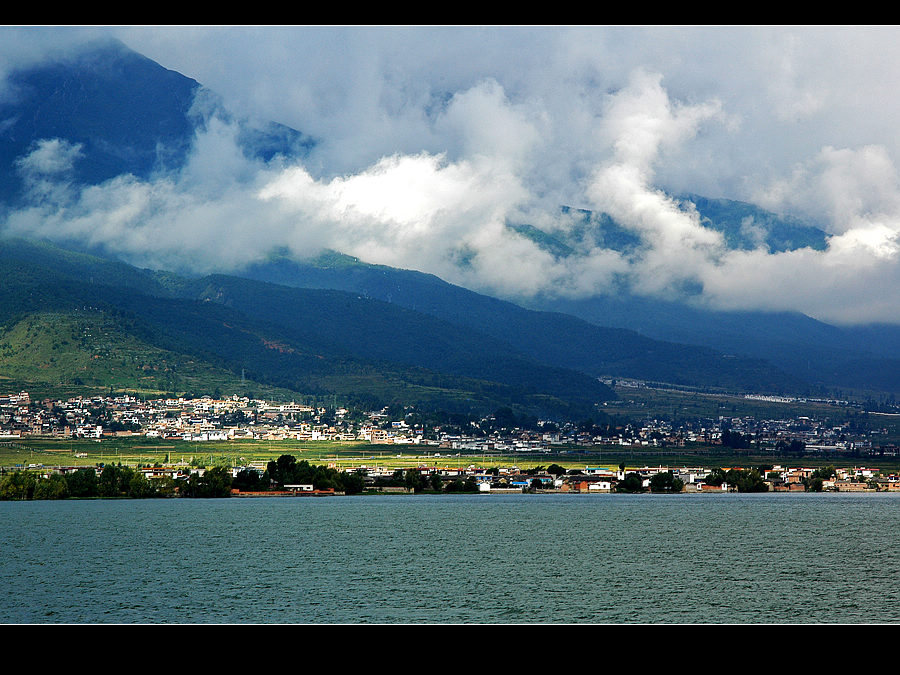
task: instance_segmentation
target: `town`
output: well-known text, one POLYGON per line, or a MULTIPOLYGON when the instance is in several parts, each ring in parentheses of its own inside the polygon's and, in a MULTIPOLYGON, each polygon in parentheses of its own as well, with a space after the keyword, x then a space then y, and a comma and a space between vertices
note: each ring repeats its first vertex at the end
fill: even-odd
POLYGON ((598 446, 676 448, 700 444, 738 449, 752 447, 784 452, 889 456, 897 456, 898 450, 886 428, 800 416, 792 418, 759 419, 749 416, 724 416, 678 421, 648 417, 638 422, 626 421, 621 424, 565 423, 537 420, 526 428, 517 424, 509 408, 483 418, 450 419, 445 423, 429 424, 413 409, 354 412, 342 407, 320 407, 292 402, 277 402, 234 396, 218 400, 211 397, 144 399, 128 395, 80 397, 33 401, 27 391, 16 394, 0 394, 0 440, 34 437, 108 439, 134 436, 195 442, 214 441, 266 440, 365 442, 378 445, 419 445, 472 453, 556 452, 561 446, 586 447, 598 446))
MULTIPOLYGON (((460 417, 438 424, 409 409, 366 411, 237 397, 214 397, 142 399, 131 394, 35 400, 25 391, 0 395, 0 442, 7 445, 34 439, 72 439, 102 441, 139 438, 180 443, 179 447, 200 447, 218 442, 267 441, 269 450, 277 453, 277 442, 321 443, 327 447, 380 448, 376 463, 365 453, 343 458, 339 469, 360 477, 364 489, 383 492, 437 491, 607 493, 611 492, 846 491, 900 491, 900 478, 895 472, 858 466, 867 459, 897 457, 897 447, 888 438, 887 430, 802 416, 780 420, 725 416, 677 422, 653 418, 616 424, 561 424, 538 420, 521 428, 509 409, 481 419, 460 417), (655 450, 662 453, 689 448, 714 448, 735 453, 732 467, 640 465, 642 453, 655 450), (769 453, 774 461, 741 468, 740 453, 753 450, 757 456, 769 453), (630 461, 602 467, 604 448, 610 460, 631 452, 630 461), (859 464, 836 468, 833 460, 851 455, 859 464)), ((203 475, 208 467, 192 455, 189 461, 165 454, 166 461, 138 462, 134 470, 150 481, 166 477, 173 482, 203 475)), ((262 478, 272 462, 258 461, 233 462, 228 472, 235 485, 232 494, 272 493, 277 481, 250 490, 238 477, 253 474, 262 478)), ((6 471, 30 468, 42 473, 71 473, 85 467, 43 461, 2 469, 6 471)), ((283 495, 336 493, 307 484, 288 484, 276 492, 283 495)), ((99 461, 94 468, 99 476, 105 463, 99 461)))

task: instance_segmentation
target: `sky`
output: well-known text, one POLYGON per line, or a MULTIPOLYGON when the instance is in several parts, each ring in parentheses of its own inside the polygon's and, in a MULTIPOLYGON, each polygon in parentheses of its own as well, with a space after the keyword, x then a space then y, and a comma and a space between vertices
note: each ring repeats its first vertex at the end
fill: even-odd
POLYGON ((186 27, 121 26, 0 28, 0 74, 89 38, 110 35, 144 55, 203 84, 239 115, 285 123, 317 140, 303 162, 253 162, 240 155, 229 122, 216 119, 196 141, 189 165, 179 174, 142 182, 128 175, 75 194, 62 178, 79 149, 50 138, 20 164, 34 179, 35 207, 11 215, 0 226, 8 233, 64 233, 106 246, 132 262, 151 266, 230 271, 282 247, 301 257, 331 248, 373 263, 428 272, 468 288, 514 299, 540 294, 580 298, 626 287, 643 296, 673 297, 689 286, 693 302, 710 308, 797 311, 833 323, 900 322, 900 133, 900 29, 893 27, 488 26, 480 27, 186 27), (802 217, 830 234, 826 250, 729 251, 720 235, 702 225, 694 209, 671 196, 687 193, 746 201, 780 214, 802 217), (559 260, 504 225, 526 222, 550 234, 565 234, 574 224, 559 214, 560 205, 606 212, 641 238, 642 246, 627 254, 587 240, 574 256, 559 260))

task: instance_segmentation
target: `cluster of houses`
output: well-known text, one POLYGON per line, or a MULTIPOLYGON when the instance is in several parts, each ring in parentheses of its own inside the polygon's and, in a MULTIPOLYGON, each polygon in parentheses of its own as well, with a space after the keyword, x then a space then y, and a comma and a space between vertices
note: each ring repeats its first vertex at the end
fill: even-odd
MULTIPOLYGON (((564 470, 557 465, 553 473, 543 469, 521 470, 516 466, 484 468, 473 464, 457 468, 426 464, 404 469, 385 463, 379 466, 357 465, 342 470, 361 474, 368 488, 383 492, 408 492, 412 489, 405 485, 392 487, 390 481, 400 473, 418 472, 425 481, 437 475, 443 483, 456 480, 470 482, 479 492, 496 494, 529 492, 580 493, 598 494, 615 492, 617 486, 629 474, 638 474, 645 490, 650 491, 653 475, 669 472, 682 483, 684 493, 726 493, 737 489, 727 483, 715 484, 707 482, 712 470, 703 468, 671 467, 662 466, 633 468, 588 467, 564 470)), ((871 492, 900 491, 900 476, 892 473, 886 475, 875 469, 860 467, 834 468, 834 475, 823 481, 822 489, 826 491, 849 492, 871 492)), ((817 469, 776 465, 764 471, 764 481, 770 492, 804 492, 817 469)), ((193 474, 203 475, 206 469, 194 467, 182 461, 170 466, 139 467, 134 470, 151 481, 164 478, 183 481, 193 474)), ((45 467, 41 465, 29 465, 29 469, 37 471, 46 477, 53 473, 66 474, 85 468, 76 466, 45 467)), ((277 494, 335 494, 332 490, 320 491, 309 485, 290 485, 277 494)), ((261 476, 266 468, 266 462, 254 462, 230 469, 233 477, 246 470, 257 471, 261 476)), ((98 475, 103 471, 98 465, 95 469, 98 475)))
MULTIPOLYGON (((705 482, 712 471, 704 468, 670 467, 661 466, 633 468, 585 467, 581 469, 570 469, 563 473, 531 470, 523 471, 515 466, 487 469, 473 465, 462 468, 451 468, 424 464, 410 470, 419 472, 424 479, 436 475, 443 481, 472 479, 480 492, 503 493, 516 493, 525 491, 571 493, 612 493, 627 474, 636 473, 641 477, 643 488, 649 491, 652 477, 659 473, 671 472, 673 477, 681 480, 684 492, 702 493, 720 493, 734 491, 735 487, 725 483, 715 485, 705 482)), ((836 469, 834 478, 823 481, 823 490, 846 492, 900 491, 900 476, 895 474, 883 475, 877 470, 862 467, 836 469)), ((777 465, 765 472, 765 482, 770 491, 782 492, 806 491, 808 482, 816 470, 811 468, 794 468, 777 465)), ((372 467, 363 465, 346 469, 362 473, 369 485, 388 479, 398 471, 390 466, 372 467)), ((405 492, 408 488, 403 487, 385 491, 405 492)))
MULTIPOLYGON (((648 466, 626 470, 598 467, 570 470, 560 475, 545 473, 523 473, 514 468, 502 469, 497 474, 487 474, 471 467, 466 472, 475 477, 481 491, 502 490, 521 491, 525 489, 548 491, 585 493, 609 493, 615 491, 617 484, 625 479, 626 474, 635 473, 639 475, 644 489, 650 490, 652 477, 656 474, 670 472, 683 483, 683 492, 719 493, 732 491, 736 488, 726 483, 716 485, 705 482, 712 471, 702 468, 648 466)), ((846 492, 900 491, 900 476, 895 474, 883 475, 876 469, 855 467, 851 468, 836 468, 834 477, 823 481, 822 490, 846 492)), ((782 492, 806 491, 808 482, 817 470, 812 468, 795 468, 776 465, 765 471, 764 479, 769 491, 782 492)), ((424 468, 426 472, 437 470, 424 468)))
POLYGON ((749 417, 725 417, 681 421, 676 425, 671 420, 653 419, 597 427, 547 422, 530 429, 499 429, 473 422, 470 429, 426 428, 403 418, 391 419, 385 410, 351 414, 346 408, 329 409, 293 402, 275 402, 234 396, 225 399, 201 398, 169 398, 145 400, 132 396, 101 396, 33 401, 27 392, 0 395, 0 438, 43 437, 103 438, 137 435, 160 439, 194 441, 278 440, 360 442, 378 445, 421 445, 454 452, 500 454, 558 452, 561 446, 579 447, 608 446, 635 448, 665 448, 725 444, 727 438, 741 437, 761 448, 774 448, 780 443, 802 443, 807 452, 897 455, 897 447, 887 441, 886 430, 875 428, 856 428, 846 421, 838 423, 806 417, 759 420, 749 417))

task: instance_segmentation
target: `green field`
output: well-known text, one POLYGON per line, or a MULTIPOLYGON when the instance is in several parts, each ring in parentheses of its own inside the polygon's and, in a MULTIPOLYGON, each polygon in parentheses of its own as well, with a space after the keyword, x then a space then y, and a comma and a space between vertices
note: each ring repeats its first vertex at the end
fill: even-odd
POLYGON ((281 454, 289 454, 313 464, 333 465, 339 468, 366 466, 371 467, 407 468, 424 465, 450 468, 515 466, 525 469, 557 463, 569 469, 582 469, 586 467, 618 467, 621 462, 629 469, 648 466, 681 467, 754 467, 777 464, 792 466, 865 466, 890 471, 900 470, 900 458, 859 458, 812 456, 787 458, 776 454, 756 451, 727 451, 718 446, 702 446, 667 449, 624 448, 617 446, 572 447, 562 446, 550 453, 517 453, 510 455, 479 453, 457 453, 431 446, 374 445, 367 443, 272 441, 196 442, 148 439, 141 437, 102 440, 28 439, 0 443, 0 466, 7 468, 31 465, 56 466, 93 466, 100 463, 120 463, 130 466, 161 464, 172 465, 182 462, 196 466, 238 466, 277 459, 281 454))
POLYGON ((617 386, 615 390, 620 399, 617 403, 605 405, 604 410, 611 415, 620 415, 635 418, 654 416, 670 419, 716 418, 720 416, 733 416, 738 417, 751 416, 757 419, 783 419, 804 416, 819 418, 827 417, 842 418, 853 412, 850 408, 826 403, 812 402, 797 402, 785 403, 750 399, 737 395, 617 386))
MULTIPOLYGON (((489 467, 514 465, 524 469, 556 463, 570 469, 601 466, 615 467, 624 462, 628 468, 648 466, 698 466, 702 467, 782 465, 814 467, 831 464, 843 466, 863 465, 889 470, 900 470, 900 458, 822 456, 809 453, 803 457, 780 455, 773 450, 731 450, 716 446, 697 445, 680 448, 651 448, 612 446, 593 447, 553 446, 553 452, 517 453, 510 455, 476 453, 460 454, 432 446, 396 445, 375 445, 364 443, 269 441, 194 442, 150 439, 138 436, 100 440, 31 438, 13 441, 0 441, 0 467, 26 466, 30 464, 91 466, 112 461, 132 466, 185 463, 201 466, 223 465, 236 466, 272 460, 283 454, 290 454, 314 464, 329 464, 340 468, 352 466, 385 466, 400 468, 421 465, 461 468, 471 465, 489 467)), ((616 388, 621 400, 602 409, 612 420, 621 423, 653 417, 680 420, 707 418, 752 416, 758 419, 789 419, 801 416, 838 421, 853 419, 863 428, 885 431, 878 439, 881 444, 900 443, 900 415, 866 414, 855 408, 823 403, 780 403, 719 394, 685 392, 620 386, 616 388)))
POLYGON ((612 418, 636 420, 650 418, 673 420, 692 420, 704 418, 716 419, 720 417, 752 417, 758 420, 773 419, 794 419, 805 416, 815 420, 828 420, 836 424, 852 420, 862 428, 884 431, 883 437, 878 440, 883 444, 900 444, 900 414, 867 413, 856 407, 819 402, 801 401, 787 403, 749 399, 739 395, 685 392, 681 391, 618 386, 615 390, 621 400, 603 407, 603 411, 612 418))

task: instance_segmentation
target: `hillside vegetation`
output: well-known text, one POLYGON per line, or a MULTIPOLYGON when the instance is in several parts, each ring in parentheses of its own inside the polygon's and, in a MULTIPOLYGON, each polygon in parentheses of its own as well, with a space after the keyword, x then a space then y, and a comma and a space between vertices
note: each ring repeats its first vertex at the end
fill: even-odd
POLYGON ((389 304, 338 291, 312 291, 223 276, 189 279, 168 273, 154 273, 96 257, 59 250, 46 244, 7 240, 0 243, 0 272, 5 292, 0 300, 0 324, 3 328, 0 352, 0 375, 9 381, 178 393, 245 392, 255 387, 277 388, 297 396, 340 397, 342 401, 372 406, 402 403, 463 411, 490 411, 501 405, 538 414, 588 415, 597 403, 615 397, 610 390, 590 375, 534 361, 494 338, 389 304))

